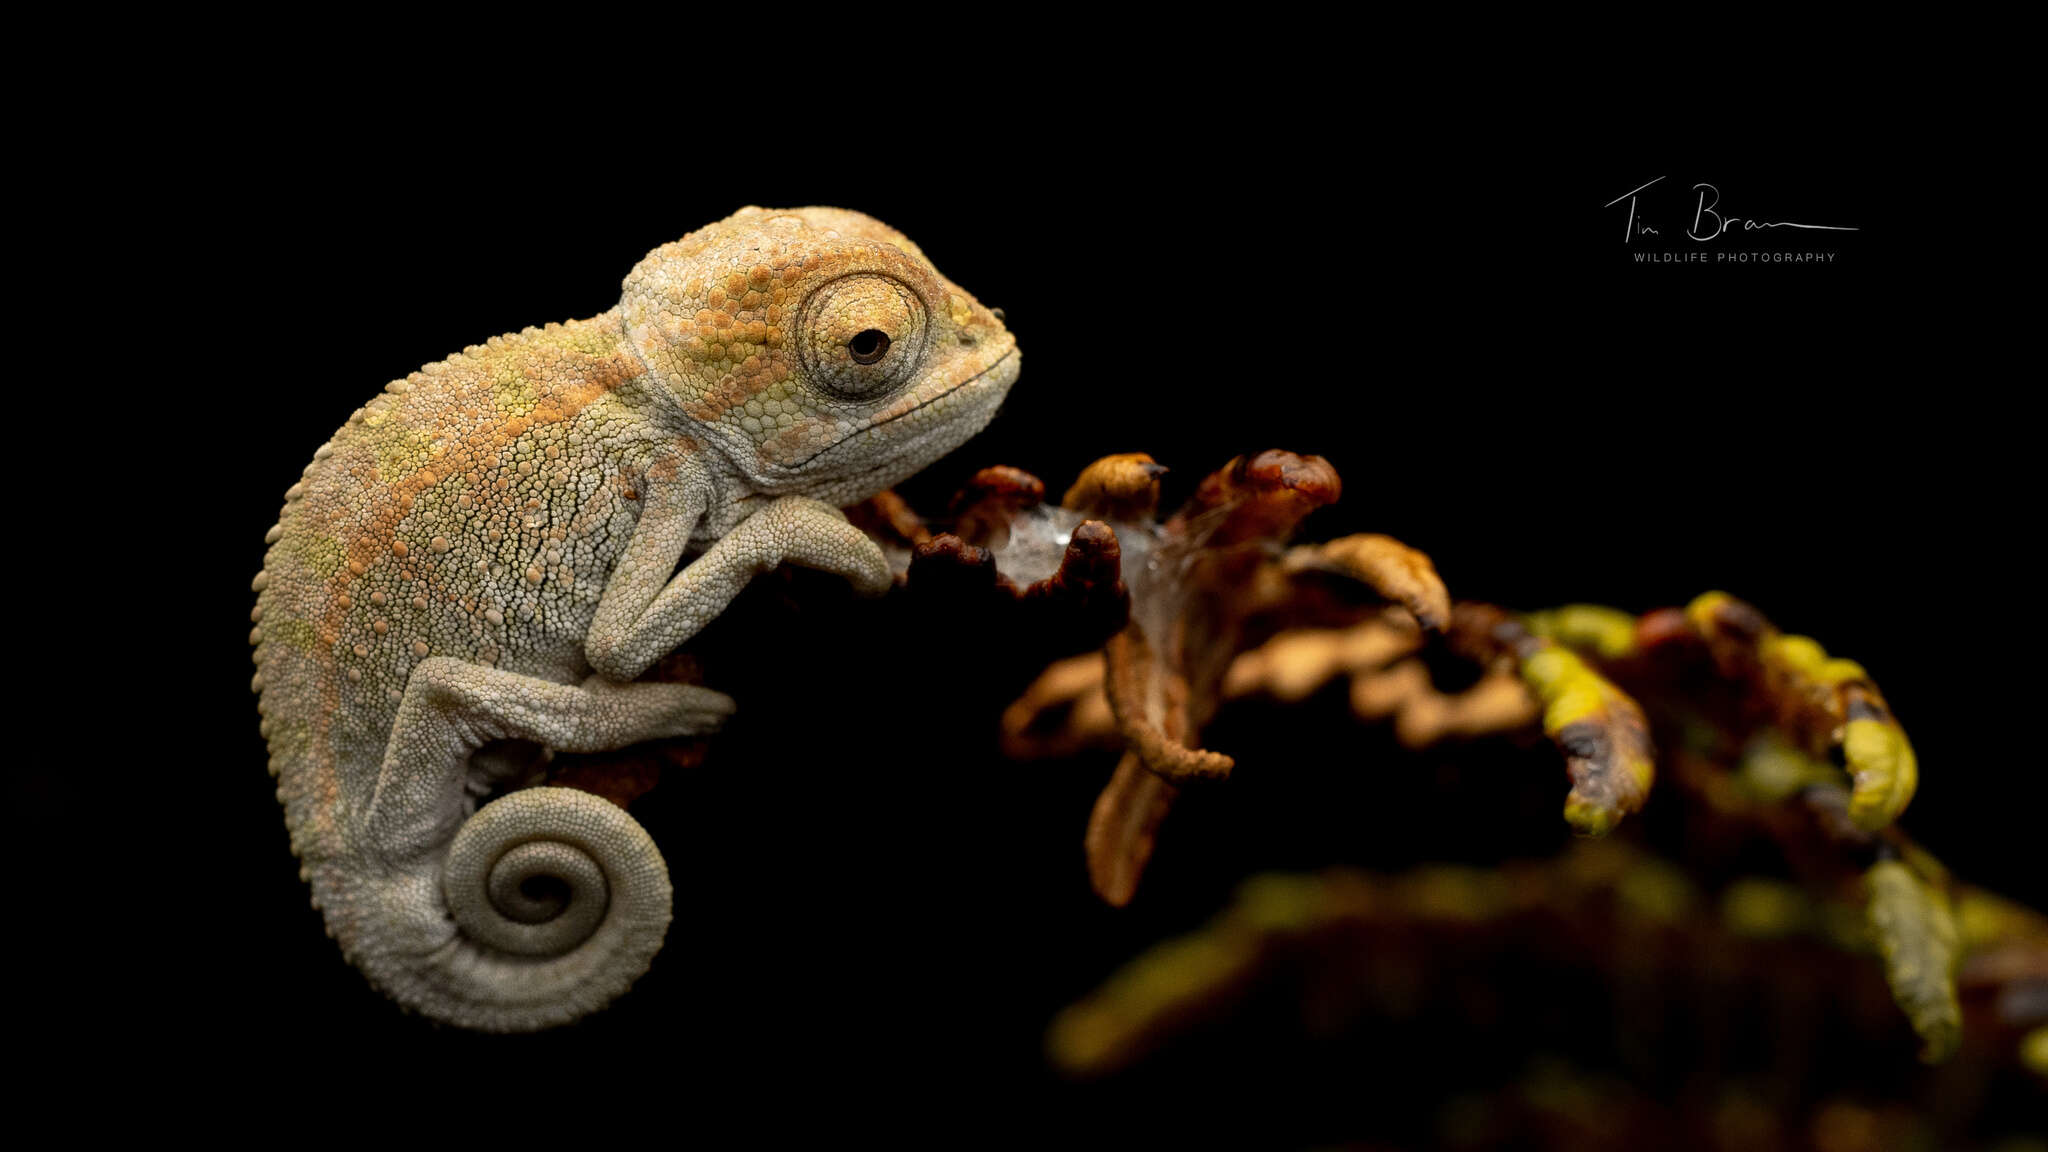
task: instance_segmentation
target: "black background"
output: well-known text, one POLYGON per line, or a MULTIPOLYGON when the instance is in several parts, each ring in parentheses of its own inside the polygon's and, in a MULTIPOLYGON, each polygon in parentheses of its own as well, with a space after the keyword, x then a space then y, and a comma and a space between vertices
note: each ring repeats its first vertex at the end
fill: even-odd
POLYGON ((1059 487, 1098 454, 1143 449, 1173 467, 1168 503, 1235 454, 1274 446, 1326 455, 1345 477, 1343 501, 1308 521, 1308 536, 1387 531, 1430 553, 1455 594, 1524 608, 1584 600, 1643 610, 1723 587, 1871 669, 1915 740, 1924 776, 1907 825, 1959 873, 2040 905, 2048 894, 2011 781, 2032 762, 1987 700, 2028 631, 2000 571, 2015 464, 1989 445, 2004 386, 1958 368, 1991 320, 1957 296, 1971 276, 1930 221, 1956 110, 1851 78, 1810 90, 1649 96, 1625 77, 1568 92, 1548 72, 1314 77, 1254 98, 1251 83, 1171 89, 1089 59, 1086 101, 1052 83, 1028 98, 845 107, 798 127, 622 117, 619 96, 562 98, 545 118, 479 93, 387 110, 265 68, 213 83, 173 121, 184 135, 152 223, 173 266, 190 270, 177 363, 205 363, 156 420, 205 431, 206 504, 166 525, 191 567, 171 716, 138 732, 166 762, 134 795, 178 821, 176 854, 133 853, 182 963, 132 968, 99 986, 171 1010, 161 1028, 252 1053, 314 1050, 360 1072, 388 1058, 486 1082, 501 1068, 549 1069, 543 1083, 592 1094, 631 1068, 703 1115, 724 1116, 765 1086, 788 1085, 802 1113, 915 1126, 927 1108, 966 1103, 1030 1124, 1089 1109, 1288 1092, 1315 1133, 1345 1132, 1345 1108, 1397 1111, 1429 1074, 1374 1064, 1371 1087, 1263 1032, 1254 1074, 1227 1060, 1106 1087, 1073 1088, 1045 1073, 1038 1047, 1046 1018, 1148 943, 1202 922, 1252 871, 1542 855, 1561 846, 1563 775, 1490 777, 1454 795, 1406 778, 1386 740, 1351 726, 1336 699, 1225 717, 1214 742, 1241 757, 1237 779, 1177 809, 1136 906, 1113 913, 1088 894, 1079 838, 1108 760, 1019 766, 995 753, 996 712, 1031 673, 999 632, 819 596, 802 635, 769 597, 749 597, 761 640, 723 625, 711 674, 741 707, 706 764, 635 808, 668 854, 678 917, 656 967, 624 1001, 569 1031, 506 1040, 442 1031, 392 1010, 342 962, 306 901, 266 775, 242 641, 263 532, 312 449, 387 380, 501 331, 602 312, 645 250, 746 204, 858 207, 906 231, 947 275, 1005 313, 1026 354, 1023 376, 990 429, 903 489, 929 511, 979 466, 1013 463, 1059 487), (1677 242, 1690 201, 1672 192, 1660 249, 1835 250, 1833 265, 1634 266, 1612 197, 1660 174, 1666 187, 1713 181, 1731 214, 1858 226, 1862 231, 1677 242))

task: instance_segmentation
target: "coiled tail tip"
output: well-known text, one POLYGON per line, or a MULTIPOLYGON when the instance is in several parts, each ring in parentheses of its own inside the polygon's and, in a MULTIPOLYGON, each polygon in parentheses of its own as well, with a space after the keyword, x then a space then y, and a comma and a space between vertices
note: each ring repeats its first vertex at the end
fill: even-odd
POLYGON ((566 788, 538 787, 506 794, 476 811, 457 830, 443 859, 366 880, 360 871, 348 887, 372 899, 350 898, 328 914, 348 921, 352 958, 381 991, 408 1008, 449 1025, 489 1032, 527 1032, 565 1025, 608 1005, 645 973, 662 946, 671 917, 672 888, 664 860, 646 831, 622 809, 592 794, 566 788))

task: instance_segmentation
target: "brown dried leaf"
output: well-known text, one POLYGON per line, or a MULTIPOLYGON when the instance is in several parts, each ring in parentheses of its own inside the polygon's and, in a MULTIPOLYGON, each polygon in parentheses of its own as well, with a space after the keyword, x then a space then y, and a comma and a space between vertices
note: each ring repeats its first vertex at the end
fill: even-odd
POLYGON ((1177 784, 1192 779, 1222 779, 1235 767, 1232 757, 1188 746, 1181 738, 1186 729, 1187 681, 1172 668, 1155 659, 1154 650, 1135 623, 1111 638, 1105 652, 1108 673, 1105 682, 1110 706, 1128 746, 1148 769, 1177 784))
POLYGON ((1157 832, 1180 789, 1143 765, 1135 752, 1126 752, 1093 808, 1084 841, 1092 887, 1105 902, 1119 908, 1129 903, 1156 844, 1157 832))
POLYGON ((1342 574, 1363 583, 1384 598, 1403 607, 1426 629, 1441 630, 1451 617, 1448 592, 1428 556, 1386 535, 1362 534, 1343 537, 1324 544, 1290 549, 1281 565, 1290 575, 1310 570, 1342 574))
POLYGON ((1885 964, 1887 980, 1897 1001, 1923 1041, 1921 1060, 1935 1064, 1948 1058, 1960 1044, 1962 1021, 1955 980, 1960 951, 1957 929, 1945 895, 1925 884, 1898 860, 1885 859, 1872 866, 1866 876, 1869 890, 1868 919, 1885 964))
POLYGON ((1062 507, 1094 517, 1125 523, 1148 523, 1155 517, 1160 495, 1160 481, 1168 470, 1143 452, 1104 456, 1086 467, 1061 499, 1062 507))
POLYGON ((970 544, 999 548, 1007 541, 1011 522, 1018 513, 1044 502, 1044 483, 1028 472, 1008 466, 996 466, 979 470, 953 499, 950 511, 954 533, 970 544))

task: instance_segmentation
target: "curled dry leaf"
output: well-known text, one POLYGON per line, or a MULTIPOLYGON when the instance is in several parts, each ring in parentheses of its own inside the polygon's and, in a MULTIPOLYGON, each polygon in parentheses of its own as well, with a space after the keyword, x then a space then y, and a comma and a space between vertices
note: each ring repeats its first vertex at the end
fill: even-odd
POLYGON ((1625 814, 1639 810, 1647 798, 1655 769, 1647 722, 1640 705, 1594 671, 1570 649, 1540 641, 1541 646, 1520 661, 1520 676, 1543 705, 1543 729, 1565 754, 1572 787, 1564 808, 1566 820, 1582 834, 1605 836, 1625 814))
MULTIPOLYGON (((1162 523, 1156 519, 1163 468, 1142 453, 1106 457, 1090 466, 1051 511, 1036 478, 1012 469, 984 469, 950 507, 950 533, 935 534, 888 493, 852 514, 879 539, 913 553, 908 581, 912 593, 1042 605, 1057 615, 1113 603, 1117 611, 1103 655, 1055 662, 1004 715, 1005 748, 1014 755, 1063 755, 1087 745, 1121 746, 1124 753, 1093 811, 1086 840, 1092 883, 1112 905, 1130 901, 1180 787, 1228 775, 1232 758, 1199 747, 1199 735, 1221 700, 1256 694, 1294 702, 1345 676, 1359 717, 1389 718, 1405 747, 1541 724, 1566 757, 1572 784, 1565 816, 1580 831, 1599 836, 1644 803, 1654 770, 1646 712, 1614 677, 1648 676, 1651 688, 1668 688, 1708 655, 1742 702, 1788 737, 1785 745, 1754 741, 1754 730, 1685 710, 1681 723, 1722 724, 1719 742, 1682 750, 1680 779, 1696 794, 1712 793, 1716 818, 1758 820, 1789 844, 1803 837, 1846 862, 1884 857, 1869 873, 1871 917, 1895 991, 1934 1056, 1953 1046, 1960 1019, 1953 1006, 1958 940, 1943 897, 1919 876, 1940 874, 1940 865, 1888 825, 1908 801, 1918 776, 1910 745, 1866 673, 1804 637, 1782 635, 1752 607, 1718 593, 1639 616, 1591 604, 1517 616, 1486 604, 1452 603, 1426 556, 1384 536, 1361 535, 1285 551, 1279 546, 1306 514, 1342 491, 1335 469, 1319 458, 1274 451, 1237 459, 1204 479, 1189 502, 1162 523), (1442 632, 1429 646, 1480 669, 1463 691, 1442 692, 1434 682, 1419 624, 1442 632), (1049 543, 1061 550, 1052 575, 1012 580, 1008 560, 1049 543), (1850 790, 1822 782, 1830 752, 1849 768, 1850 790), (1803 823, 1770 814, 1792 798, 1810 818, 1803 823), (1342 589, 1359 588, 1398 607, 1368 605, 1342 589)), ((1131 976, 1119 994, 1062 1017, 1051 1043, 1057 1061, 1074 1068, 1116 1062, 1141 1047, 1153 1021, 1178 1017, 1250 973, 1276 938, 1244 927, 1280 921, 1239 910, 1229 921, 1236 936, 1188 946, 1173 963, 1131 976)), ((2004 935, 1966 972, 2002 988, 2042 964, 2038 943, 2004 935)), ((1779 905, 1798 890, 1759 882, 1740 891, 1772 894, 1779 905)), ((1812 928, 1840 923, 1832 914, 1793 919, 1812 928)))
POLYGON ((1278 542, 1290 535, 1309 512, 1335 501, 1341 493, 1341 482, 1334 468, 1323 457, 1273 450, 1239 458, 1205 477, 1190 500, 1168 523, 1169 532, 1199 537, 1208 548, 1223 549, 1250 541, 1278 542))
POLYGON ((1306 699, 1334 678, 1380 671, 1399 659, 1415 653, 1422 643, 1421 633, 1412 620, 1396 612, 1373 615, 1349 627, 1294 629, 1277 634, 1263 644, 1237 655, 1225 677, 1222 690, 1226 699, 1262 694, 1290 703, 1306 699))
POLYGON ((1291 549, 1281 563, 1282 570, 1290 574, 1311 570, 1339 572, 1371 588, 1386 599, 1405 608, 1424 629, 1440 630, 1450 618, 1449 598, 1444 584, 1426 555, 1385 535, 1359 534, 1318 545, 1291 549))
POLYGON ((1062 507, 1114 522, 1147 523, 1153 520, 1159 504, 1161 478, 1169 471, 1144 452, 1104 456, 1086 467, 1061 499, 1062 507))
MULTIPOLYGON (((1273 451, 1236 459, 1204 479, 1187 505, 1146 535, 1149 554, 1142 581, 1134 574, 1132 619, 1105 647, 1105 691, 1127 752, 1092 812, 1085 843, 1093 885, 1106 901, 1119 905, 1131 899, 1167 811, 1185 781, 1223 779, 1235 764, 1229 756, 1198 747, 1197 736, 1219 704, 1232 660, 1243 646, 1248 618, 1261 600, 1255 591, 1275 564, 1279 545, 1307 513, 1335 498, 1341 489, 1334 469, 1322 458, 1273 451)), ((1133 454, 1102 459, 1086 469, 1063 503, 1086 514, 1128 517, 1156 508, 1160 469, 1149 457, 1133 454)))
POLYGON ((1181 783, 1191 779, 1222 779, 1228 776, 1235 762, 1226 755, 1187 746, 1182 739, 1188 728, 1188 684, 1185 676, 1159 675, 1163 661, 1155 656, 1141 629, 1132 625, 1111 638, 1105 652, 1107 672, 1106 685, 1111 710, 1121 735, 1145 767, 1169 782, 1181 783))
POLYGON ((999 466, 981 469, 955 497, 950 511, 955 534, 975 545, 1000 547, 1008 541, 1010 525, 1019 513, 1042 504, 1044 497, 1044 485, 1037 477, 1020 469, 999 466))
POLYGON ((1375 720, 1392 717, 1396 739, 1406 749, 1428 748, 1446 739, 1478 737, 1518 729, 1533 724, 1540 714, 1538 703, 1520 679, 1510 672, 1489 672, 1463 691, 1448 693, 1438 691, 1421 661, 1408 660, 1380 673, 1353 677, 1350 696, 1353 712, 1362 719, 1375 720))
POLYGON ((1562 630, 1572 636, 1605 633, 1609 645, 1629 653, 1635 646, 1617 643, 1614 633, 1633 636, 1633 623, 1609 617, 1594 625, 1595 616, 1582 608, 1567 616, 1538 614, 1535 624, 1489 605, 1461 602, 1452 610, 1448 642, 1470 659, 1483 664, 1509 663, 1541 708, 1543 731, 1565 756, 1572 786, 1563 811, 1566 819, 1579 833, 1594 836, 1606 835, 1626 814, 1639 810, 1647 799, 1654 774, 1654 753, 1643 707, 1569 647, 1544 635, 1562 630))
POLYGON ((1961 1013, 1955 981, 1960 948, 1957 930, 1946 896, 1927 885, 1899 860, 1881 860, 1867 872, 1869 923, 1884 961, 1888 984, 1923 1043, 1921 1058, 1930 1064, 1947 1059, 1961 1042, 1961 1013))
POLYGON ((1547 610, 1522 614, 1522 622, 1530 634, 1604 660, 1619 660, 1634 654, 1638 648, 1638 620, 1626 612, 1605 606, 1589 604, 1575 604, 1547 610))
POLYGON ((1098 653, 1089 653, 1052 662, 1004 711, 1001 722, 1004 755, 1016 760, 1063 758, 1091 747, 1108 746, 1117 739, 1117 728, 1103 689, 1104 661, 1098 653))
POLYGON ((1084 848, 1091 884, 1100 899, 1114 907, 1125 906, 1134 898, 1139 880, 1155 849, 1158 831, 1179 792, 1178 787, 1144 765, 1135 751, 1126 751, 1093 807, 1084 836, 1084 848))
POLYGON ((1874 831, 1892 823, 1907 806, 1918 785, 1917 761, 1909 740, 1867 673, 1856 662, 1832 657, 1812 638, 1780 633, 1757 609, 1724 593, 1710 592, 1695 599, 1683 612, 1689 627, 1704 643, 1723 674, 1749 684, 1756 706, 1812 755, 1840 754, 1853 783, 1849 815, 1861 827, 1874 831))

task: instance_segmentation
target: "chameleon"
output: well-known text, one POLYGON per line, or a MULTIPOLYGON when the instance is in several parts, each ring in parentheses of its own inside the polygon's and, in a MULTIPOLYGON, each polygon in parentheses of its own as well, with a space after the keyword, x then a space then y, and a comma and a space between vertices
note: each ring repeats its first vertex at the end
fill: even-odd
POLYGON ((838 511, 908 478, 985 427, 1019 374, 1020 352, 1002 317, 941 275, 909 238, 871 217, 838 208, 746 209, 649 252, 624 279, 619 305, 596 317, 504 334, 390 383, 316 450, 268 534, 250 635, 262 732, 301 876, 342 954, 392 1001, 441 1023, 489 1032, 531 1031, 569 1023, 609 1004, 647 970, 667 935, 673 888, 659 848, 626 811, 583 791, 530 784, 548 752, 602 752, 649 740, 713 732, 735 707, 728 695, 697 685, 635 680, 721 613, 753 576, 787 563, 833 572, 871 596, 894 581, 881 549, 838 511))

